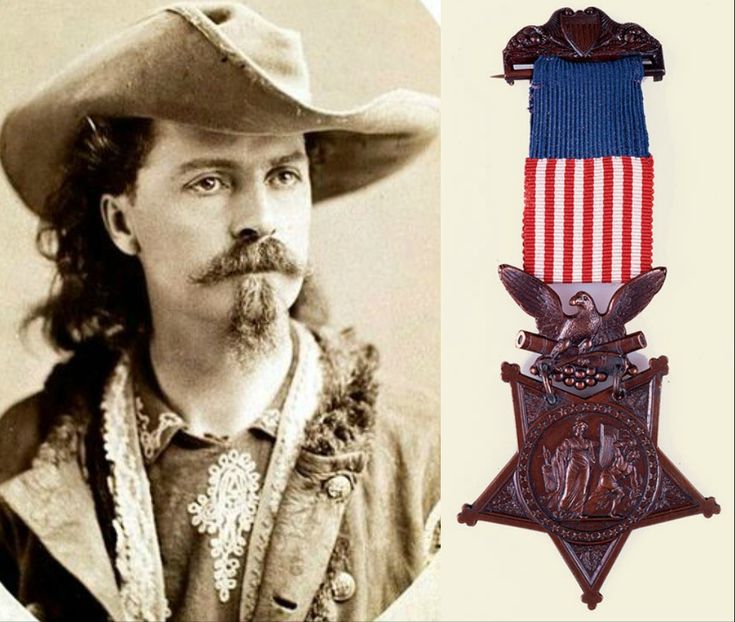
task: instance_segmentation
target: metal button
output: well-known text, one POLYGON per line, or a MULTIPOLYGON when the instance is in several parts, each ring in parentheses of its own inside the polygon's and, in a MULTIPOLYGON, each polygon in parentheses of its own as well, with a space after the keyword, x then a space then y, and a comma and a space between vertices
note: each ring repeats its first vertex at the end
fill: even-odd
POLYGON ((345 571, 339 571, 331 583, 333 599, 337 602, 343 602, 349 600, 354 594, 356 590, 356 585, 354 577, 349 573, 345 571))
POLYGON ((349 495, 352 489, 352 484, 349 478, 345 475, 335 475, 325 482, 325 488, 328 496, 335 500, 343 500, 349 495))

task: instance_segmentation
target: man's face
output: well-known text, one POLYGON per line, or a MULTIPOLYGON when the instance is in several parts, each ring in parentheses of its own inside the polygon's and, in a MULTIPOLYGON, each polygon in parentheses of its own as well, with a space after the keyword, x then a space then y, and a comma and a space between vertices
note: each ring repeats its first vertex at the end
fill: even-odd
POLYGON ((136 240, 155 320, 161 313, 182 315, 215 322, 232 321, 233 308, 241 305, 239 322, 260 322, 264 304, 271 307, 269 313, 285 314, 296 298, 303 282, 303 266, 307 260, 311 206, 311 196, 308 165, 303 136, 249 136, 216 132, 170 122, 155 121, 153 146, 138 173, 135 194, 115 198, 123 208, 130 231, 136 240))

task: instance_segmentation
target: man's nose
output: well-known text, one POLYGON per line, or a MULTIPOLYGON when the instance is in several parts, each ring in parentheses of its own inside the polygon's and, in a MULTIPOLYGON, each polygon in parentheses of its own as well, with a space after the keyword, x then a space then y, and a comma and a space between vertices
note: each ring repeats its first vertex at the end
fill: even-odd
POLYGON ((234 239, 243 239, 254 242, 261 238, 269 236, 275 233, 275 224, 272 209, 269 203, 266 188, 259 186, 250 188, 247 192, 243 192, 236 196, 236 204, 233 210, 233 216, 230 233, 234 239))

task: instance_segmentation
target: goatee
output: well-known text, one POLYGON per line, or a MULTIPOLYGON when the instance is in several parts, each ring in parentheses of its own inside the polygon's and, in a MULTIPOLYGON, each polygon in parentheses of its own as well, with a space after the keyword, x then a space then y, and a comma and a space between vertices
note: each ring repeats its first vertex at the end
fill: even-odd
POLYGON ((240 365, 246 365, 274 349, 283 326, 288 316, 288 310, 281 305, 265 273, 279 273, 288 277, 306 276, 306 265, 280 241, 272 236, 255 242, 240 238, 230 248, 216 256, 202 269, 189 276, 190 282, 206 287, 236 279, 235 299, 231 311, 227 337, 232 350, 240 365))
POLYGON ((228 342, 236 359, 241 366, 246 366, 251 362, 275 349, 282 322, 278 321, 280 316, 286 317, 286 312, 279 303, 274 290, 266 278, 262 276, 246 275, 240 279, 236 292, 228 329, 228 342))

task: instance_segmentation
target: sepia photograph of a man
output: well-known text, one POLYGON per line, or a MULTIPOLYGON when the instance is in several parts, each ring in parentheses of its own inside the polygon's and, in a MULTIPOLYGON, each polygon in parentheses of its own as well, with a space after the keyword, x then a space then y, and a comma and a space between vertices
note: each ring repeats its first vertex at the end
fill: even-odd
POLYGON ((6 296, 0 326, 5 351, 0 428, 0 614, 42 620, 436 620, 436 569, 439 545, 438 288, 438 26, 417 0, 187 2, 168 5, 139 0, 118 8, 97 0, 74 3, 12 2, 0 7, 7 36, 2 61, 11 77, 0 101, 3 241, 0 259, 6 296))

